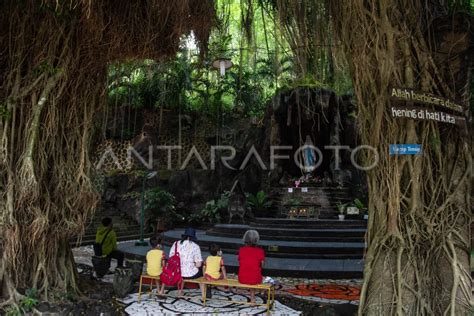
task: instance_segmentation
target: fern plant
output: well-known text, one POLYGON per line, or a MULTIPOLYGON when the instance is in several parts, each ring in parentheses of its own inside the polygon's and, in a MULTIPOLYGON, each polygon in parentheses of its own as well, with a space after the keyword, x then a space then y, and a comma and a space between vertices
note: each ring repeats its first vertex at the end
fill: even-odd
POLYGON ((255 211, 262 211, 267 209, 271 207, 272 205, 272 201, 270 201, 268 196, 264 191, 260 191, 255 194, 247 194, 247 204, 255 211))
POLYGON ((218 224, 221 220, 221 211, 228 207, 230 192, 225 190, 218 199, 212 200, 207 202, 205 206, 201 211, 200 218, 204 221, 212 223, 217 222, 218 224))
POLYGON ((347 206, 347 203, 338 202, 337 201, 336 206, 338 210, 341 215, 345 213, 345 210, 347 206))
POLYGON ((365 205, 360 199, 356 198, 354 201, 354 205, 359 209, 361 210, 365 210, 366 209, 365 205))
POLYGON ((218 203, 217 204, 215 200, 211 200, 206 203, 200 214, 200 219, 204 221, 212 223, 216 222, 219 223, 221 219, 220 210, 218 203))
POLYGON ((295 207, 296 208, 300 206, 301 205, 301 201, 298 199, 294 198, 290 198, 289 200, 288 198, 287 205, 288 205, 292 207, 295 207))

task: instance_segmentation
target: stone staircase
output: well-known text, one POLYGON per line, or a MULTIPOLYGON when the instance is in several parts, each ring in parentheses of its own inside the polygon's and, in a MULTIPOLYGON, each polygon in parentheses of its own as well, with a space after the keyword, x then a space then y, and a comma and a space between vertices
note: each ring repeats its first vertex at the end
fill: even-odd
MULTIPOLYGON (((354 201, 349 187, 330 187, 318 185, 302 186, 308 189, 294 188, 289 192, 287 187, 274 187, 270 190, 269 197, 273 203, 271 208, 266 212, 265 217, 256 217, 252 221, 239 224, 216 224, 211 229, 197 231, 198 242, 204 258, 209 255, 208 250, 210 245, 214 243, 220 246, 223 251, 226 268, 228 272, 236 272, 239 266, 238 257, 238 250, 243 244, 242 238, 245 232, 250 229, 258 230, 260 237, 259 246, 265 250, 266 256, 263 274, 270 276, 277 276, 342 279, 353 278, 362 278, 364 265, 365 237, 367 221, 355 216, 342 221, 338 220, 337 202, 345 203, 354 201), (294 209, 311 209, 313 213, 301 214, 289 214, 294 209)), ((127 257, 144 259, 148 247, 137 247, 132 243, 122 244, 120 249, 125 252, 127 257)), ((167 252, 173 243, 180 238, 185 229, 175 229, 163 233, 163 243, 167 252)))
MULTIPOLYGON (((136 240, 140 238, 140 225, 133 218, 117 209, 112 205, 105 204, 98 209, 93 217, 86 227, 85 232, 82 238, 80 245, 89 245, 95 243, 95 236, 97 228, 99 227, 103 218, 108 217, 112 219, 114 229, 117 235, 117 241, 136 240)), ((152 234, 145 232, 144 236, 147 238, 152 234)), ((71 242, 75 245, 75 241, 71 242)))
MULTIPOLYGON (((264 271, 265 275, 318 278, 361 278, 363 269, 363 256, 365 248, 364 238, 366 230, 366 220, 347 220, 341 221, 333 219, 318 220, 310 219, 260 218, 256 218, 253 222, 246 224, 217 224, 207 231, 201 230, 197 232, 198 242, 205 257, 210 245, 214 243, 218 244, 223 251, 226 267, 231 273, 238 270, 238 249, 243 246, 242 237, 247 229, 256 229, 260 235, 259 246, 265 250, 266 256, 264 271)), ((183 229, 177 229, 163 233, 164 245, 168 248, 181 237, 183 229)))

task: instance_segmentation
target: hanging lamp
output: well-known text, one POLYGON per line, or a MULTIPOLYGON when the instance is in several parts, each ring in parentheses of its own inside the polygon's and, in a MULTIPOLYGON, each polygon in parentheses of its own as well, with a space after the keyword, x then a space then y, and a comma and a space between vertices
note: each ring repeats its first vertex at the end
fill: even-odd
POLYGON ((218 69, 220 73, 221 77, 224 77, 227 69, 231 68, 233 65, 232 61, 230 59, 224 58, 221 58, 214 60, 212 64, 213 68, 218 69))

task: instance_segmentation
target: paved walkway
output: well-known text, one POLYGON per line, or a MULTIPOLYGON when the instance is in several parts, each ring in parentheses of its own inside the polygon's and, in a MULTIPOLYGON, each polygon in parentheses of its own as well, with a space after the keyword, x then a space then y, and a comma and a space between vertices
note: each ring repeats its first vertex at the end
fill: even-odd
MULTIPOLYGON (((358 279, 346 280, 318 279, 277 277, 272 278, 277 281, 277 294, 282 295, 289 295, 310 301, 333 304, 347 304, 358 305, 359 294, 362 280, 358 279)), ((80 273, 84 267, 91 267, 91 257, 93 253, 92 246, 85 246, 73 249, 76 262, 80 266, 79 271, 80 273)), ((149 249, 149 247, 134 247, 135 240, 128 242, 123 242, 119 243, 119 248, 123 250, 128 249, 135 249, 136 253, 145 254, 149 249)), ((239 297, 247 297, 246 290, 234 290, 230 293, 239 297)), ((130 310, 134 310, 134 296, 132 295, 126 300, 130 310)), ((172 305, 177 304, 187 310, 190 306, 186 307, 188 303, 173 301, 172 305)), ((104 276, 103 282, 112 282, 114 276, 111 274, 104 276)), ((218 289, 220 295, 229 295, 228 289, 218 289)), ((169 306, 169 302, 163 301, 158 304, 169 306)), ((111 269, 115 269, 115 260, 113 260, 111 269)), ((229 278, 236 278, 235 274, 229 274, 229 278)), ((154 310, 156 307, 149 307, 154 310)), ((203 252, 203 256, 207 255, 203 252)))
MULTIPOLYGON (((187 298, 177 298, 177 290, 170 290, 166 292, 169 296, 162 298, 147 294, 143 295, 140 303, 138 303, 138 293, 129 295, 123 299, 118 300, 125 305, 124 311, 129 315, 137 316, 140 315, 165 315, 169 314, 190 315, 202 314, 209 315, 266 315, 266 307, 253 307, 247 304, 233 303, 236 302, 250 302, 250 297, 245 294, 235 293, 229 290, 213 290, 213 299, 208 301, 205 307, 203 304, 200 290, 185 290, 184 294, 187 298)), ((299 315, 302 313, 282 304, 276 299, 274 308, 270 314, 275 316, 284 315, 299 315)), ((261 304, 264 301, 257 295, 256 302, 261 304)))

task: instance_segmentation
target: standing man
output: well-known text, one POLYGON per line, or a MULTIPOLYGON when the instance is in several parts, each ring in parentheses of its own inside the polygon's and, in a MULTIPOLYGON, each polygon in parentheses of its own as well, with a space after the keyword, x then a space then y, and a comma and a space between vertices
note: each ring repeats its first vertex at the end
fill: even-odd
POLYGON ((107 217, 102 220, 102 225, 97 229, 96 238, 96 244, 101 244, 102 256, 111 259, 113 258, 117 260, 117 268, 123 268, 124 255, 122 252, 116 249, 117 245, 117 237, 112 225, 112 219, 107 217))

